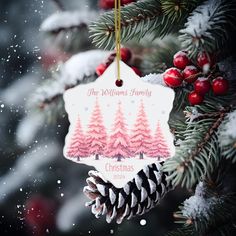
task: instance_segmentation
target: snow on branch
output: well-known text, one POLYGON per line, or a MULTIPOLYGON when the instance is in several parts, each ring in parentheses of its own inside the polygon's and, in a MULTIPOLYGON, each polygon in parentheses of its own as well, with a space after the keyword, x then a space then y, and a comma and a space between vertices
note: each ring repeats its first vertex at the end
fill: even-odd
POLYGON ((24 106, 25 101, 27 98, 29 93, 33 90, 37 88, 40 76, 41 75, 37 75, 29 73, 23 76, 18 79, 5 89, 2 91, 0 96, 4 103, 9 106, 12 106, 20 108, 24 106))
POLYGON ((204 182, 200 181, 196 188, 195 195, 184 201, 183 206, 180 207, 180 215, 176 214, 176 217, 179 218, 179 223, 185 223, 185 225, 193 225, 198 235, 215 235, 216 231, 220 232, 220 229, 223 229, 228 223, 233 221, 235 210, 235 195, 231 193, 227 193, 219 189, 217 184, 208 181, 204 182), (185 219, 185 221, 182 220, 185 219))
MULTIPOLYGON (((198 117, 198 119, 190 122, 189 119, 186 121, 182 128, 175 130, 175 136, 180 137, 181 139, 180 145, 176 147, 175 155, 173 158, 166 160, 163 167, 164 171, 173 173, 169 178, 174 186, 180 184, 185 187, 190 188, 205 174, 211 174, 213 170, 212 166, 216 166, 219 165, 220 157, 220 149, 218 142, 217 130, 224 120, 229 111, 229 108, 216 107, 213 100, 209 99, 206 104, 197 107, 198 109, 196 116, 198 117)), ((188 109, 186 108, 185 114, 189 113, 188 109)))
POLYGON ((158 74, 152 73, 145 76, 140 78, 145 82, 147 82, 153 84, 160 84, 158 85, 166 86, 166 84, 164 82, 163 78, 163 74, 158 74))
POLYGON ((204 217, 204 218, 208 220, 210 216, 209 213, 212 208, 212 206, 216 204, 217 203, 217 199, 216 197, 206 198, 205 193, 205 187, 203 183, 204 182, 199 182, 199 183, 196 188, 195 193, 195 195, 184 201, 184 205, 182 211, 183 216, 187 217, 188 218, 196 220, 198 218, 204 217))
POLYGON ((231 144, 234 141, 236 146, 236 110, 234 110, 234 111, 228 114, 225 121, 220 127, 219 132, 219 140, 221 144, 223 146, 231 144))
POLYGON ((87 199, 86 198, 80 190, 79 192, 69 199, 67 199, 63 205, 62 205, 57 214, 56 221, 58 229, 64 232, 72 230, 75 224, 75 222, 77 222, 81 219, 85 220, 84 219, 85 215, 87 211, 88 210, 84 207, 80 207, 83 206, 84 206, 87 199))
POLYGON ((29 145, 33 142, 36 135, 40 129, 44 125, 45 121, 44 113, 37 112, 33 112, 24 117, 19 124, 16 131, 16 138, 17 142, 20 146, 25 147, 29 145))
POLYGON ((81 49, 85 50, 91 47, 91 41, 93 41, 89 39, 88 25, 98 17, 97 13, 93 11, 86 10, 74 11, 65 11, 56 13, 47 18, 42 24, 40 30, 44 32, 48 33, 49 39, 54 45, 65 51, 72 53, 76 53, 81 49))
POLYGON ((58 32, 62 30, 75 28, 87 26, 90 22, 96 19, 98 15, 96 12, 92 11, 61 11, 63 12, 58 12, 52 15, 45 19, 41 25, 40 29, 41 31, 50 32, 54 32, 54 33, 58 32))
POLYGON ((61 66, 59 73, 55 79, 46 83, 38 89, 36 91, 33 96, 31 103, 33 105, 37 104, 39 107, 43 107, 44 105, 49 104, 55 101, 62 96, 64 92, 68 89, 73 87, 81 83, 86 83, 94 81, 96 79, 95 72, 97 66, 104 61, 105 61, 109 53, 108 51, 96 50, 90 50, 90 51, 79 53, 73 56, 66 62, 61 66))
POLYGON ((194 10, 190 17, 189 17, 184 29, 180 30, 181 35, 180 38, 183 48, 188 49, 191 53, 195 53, 199 50, 205 50, 209 52, 214 52, 218 49, 222 49, 223 44, 226 43, 229 37, 227 28, 235 28, 236 16, 236 2, 233 0, 208 0, 194 10))
POLYGON ((104 62, 110 53, 109 51, 95 50, 91 50, 89 51, 80 53, 72 57, 62 66, 61 71, 61 81, 65 83, 70 86, 70 85, 74 85, 79 81, 83 81, 84 77, 90 77, 90 76, 95 74, 95 70, 98 65, 102 62, 104 62))
POLYGON ((53 161, 59 154, 60 146, 56 143, 52 143, 50 144, 46 143, 42 143, 34 147, 34 149, 30 150, 23 155, 18 157, 18 159, 14 167, 9 170, 5 175, 1 176, 0 181, 0 203, 4 202, 8 196, 19 188, 23 186, 28 180, 33 178, 37 173, 37 172, 42 166, 47 164, 53 161))

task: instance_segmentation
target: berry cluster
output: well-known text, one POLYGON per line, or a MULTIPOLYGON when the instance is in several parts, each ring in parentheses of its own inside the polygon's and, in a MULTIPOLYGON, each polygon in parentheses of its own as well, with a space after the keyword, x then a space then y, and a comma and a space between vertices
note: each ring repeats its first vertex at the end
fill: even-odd
MULTIPOLYGON (((112 9, 114 8, 115 0, 100 0, 99 3, 99 7, 102 9, 107 10, 112 9)), ((121 0, 121 4, 122 6, 130 3, 135 2, 135 0, 121 0)))
POLYGON ((221 76, 215 76, 212 72, 215 67, 215 62, 214 57, 210 56, 207 52, 204 51, 199 53, 197 57, 197 61, 196 65, 191 61, 187 53, 182 50, 174 55, 173 63, 175 67, 170 68, 166 70, 163 76, 164 81, 167 86, 174 88, 182 86, 184 84, 193 84, 194 90, 189 93, 188 98, 190 105, 196 105, 200 104, 204 101, 204 97, 211 89, 215 95, 225 95, 229 88, 228 80, 225 79, 221 76))
MULTIPOLYGON (((114 53, 111 53, 105 62, 98 65, 96 69, 96 73, 99 77, 100 76, 105 72, 108 67, 114 60, 116 56, 116 52, 112 52, 114 53)), ((121 52, 120 50, 121 56, 121 60, 127 64, 129 64, 130 61, 132 57, 132 53, 131 53, 130 49, 126 48, 121 48, 121 52)), ((136 67, 132 66, 131 67, 135 73, 139 76, 142 76, 142 74, 140 70, 136 67)), ((120 87, 123 85, 123 81, 121 80, 117 80, 116 83, 117 86, 120 87)))

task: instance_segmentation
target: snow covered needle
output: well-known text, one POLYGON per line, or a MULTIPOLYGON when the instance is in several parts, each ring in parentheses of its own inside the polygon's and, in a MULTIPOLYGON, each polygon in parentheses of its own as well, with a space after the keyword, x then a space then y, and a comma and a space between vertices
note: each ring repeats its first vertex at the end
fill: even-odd
POLYGON ((195 220, 198 218, 203 217, 207 220, 209 220, 210 215, 209 214, 210 209, 216 204, 220 201, 219 200, 217 197, 214 197, 206 198, 206 192, 205 194, 206 189, 203 182, 200 182, 197 186, 196 190, 195 191, 195 195, 184 201, 183 206, 184 204, 182 211, 183 216, 195 220))
MULTIPOLYGON (((182 229, 186 229, 189 227, 194 226, 196 234, 190 234, 193 235, 211 235, 216 235, 215 226, 217 222, 221 222, 222 232, 224 232, 224 228, 232 219, 229 213, 232 209, 235 209, 235 195, 227 192, 220 187, 222 183, 220 181, 211 179, 206 181, 200 181, 197 186, 194 194, 195 195, 184 201, 183 205, 180 207, 180 211, 175 214, 176 219, 177 217, 177 222, 181 223, 185 223, 182 229)), ((177 234, 180 235, 186 235, 184 234, 177 234)), ((169 235, 175 235, 174 233, 169 235)))
POLYGON ((182 43, 183 48, 195 54, 199 50, 205 50, 209 52, 214 52, 217 50, 219 50, 223 43, 228 39, 227 28, 235 28, 235 23, 234 12, 236 8, 236 2, 233 0, 207 0, 204 4, 197 7, 189 17, 184 29, 180 30, 181 35, 179 37, 182 43), (217 37, 220 35, 222 37, 217 37))

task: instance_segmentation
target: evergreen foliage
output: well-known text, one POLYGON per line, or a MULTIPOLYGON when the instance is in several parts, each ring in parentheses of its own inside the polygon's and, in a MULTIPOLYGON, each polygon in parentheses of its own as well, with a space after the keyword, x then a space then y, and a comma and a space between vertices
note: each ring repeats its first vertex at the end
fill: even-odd
MULTIPOLYGON (((197 4, 196 0, 163 1, 159 0, 144 0, 122 7, 121 12, 121 36, 122 42, 126 42, 132 39, 138 40, 142 38, 147 34, 155 33, 155 37, 162 37, 166 35, 171 32, 177 32, 182 24, 186 19, 186 18, 191 11, 197 4)), ((93 23, 90 27, 91 35, 96 46, 104 48, 112 48, 114 45, 115 30, 114 21, 114 13, 111 11, 102 15, 98 21, 93 23)))

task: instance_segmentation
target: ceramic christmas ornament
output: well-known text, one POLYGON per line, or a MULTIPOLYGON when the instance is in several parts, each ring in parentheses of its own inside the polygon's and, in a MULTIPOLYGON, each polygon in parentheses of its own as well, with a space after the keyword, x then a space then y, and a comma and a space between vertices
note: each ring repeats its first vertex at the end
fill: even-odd
POLYGON ((93 166, 109 181, 116 187, 121 188, 137 174, 144 166, 158 161, 162 161, 173 156, 175 151, 172 134, 170 133, 168 124, 169 114, 172 108, 174 98, 174 94, 173 90, 167 87, 145 83, 141 79, 132 69, 124 63, 120 61, 120 77, 123 83, 118 88, 116 79, 117 71, 116 62, 113 62, 107 69, 104 74, 93 83, 85 85, 80 85, 67 91, 64 96, 65 103, 65 107, 69 117, 70 125, 69 132, 66 138, 64 150, 64 154, 66 158, 78 163, 93 166))

